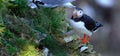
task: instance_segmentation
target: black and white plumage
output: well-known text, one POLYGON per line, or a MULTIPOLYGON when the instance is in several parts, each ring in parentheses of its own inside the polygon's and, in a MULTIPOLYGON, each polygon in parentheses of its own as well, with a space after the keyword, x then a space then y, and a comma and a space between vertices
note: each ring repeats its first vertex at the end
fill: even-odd
POLYGON ((72 27, 77 33, 77 34, 82 35, 80 34, 85 34, 89 36, 91 36, 93 32, 95 32, 98 28, 104 26, 102 24, 94 20, 89 16, 85 14, 84 13, 82 9, 78 7, 76 7, 73 13, 73 15, 70 20, 70 24, 72 27))
MULTIPOLYGON (((55 7, 59 6, 63 7, 67 7, 71 8, 76 7, 70 3, 76 0, 31 0, 33 1, 30 0, 33 4, 34 2, 34 6, 30 5, 32 6, 29 6, 35 8, 39 6, 40 8, 40 6, 49 7, 55 7), (36 5, 36 6, 35 7, 35 5, 36 5)), ((29 4, 31 4, 30 2, 29 4)), ((28 1, 29 1, 29 0, 28 0, 28 1)))

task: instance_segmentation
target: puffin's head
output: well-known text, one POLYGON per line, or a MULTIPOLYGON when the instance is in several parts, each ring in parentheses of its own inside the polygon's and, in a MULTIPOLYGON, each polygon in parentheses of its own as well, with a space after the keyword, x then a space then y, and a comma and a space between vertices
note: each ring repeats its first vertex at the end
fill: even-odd
POLYGON ((84 12, 81 8, 77 7, 76 6, 73 12, 73 18, 81 18, 83 16, 84 12))

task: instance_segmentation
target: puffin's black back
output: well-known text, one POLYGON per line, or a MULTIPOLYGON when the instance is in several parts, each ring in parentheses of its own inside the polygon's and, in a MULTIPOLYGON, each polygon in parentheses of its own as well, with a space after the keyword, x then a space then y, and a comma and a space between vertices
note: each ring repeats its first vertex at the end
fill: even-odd
POLYGON ((85 23, 85 27, 90 31, 94 31, 100 27, 103 27, 101 26, 103 25, 98 22, 94 20, 89 16, 85 14, 80 18, 73 18, 73 15, 71 19, 75 21, 76 22, 77 22, 81 21, 85 23))

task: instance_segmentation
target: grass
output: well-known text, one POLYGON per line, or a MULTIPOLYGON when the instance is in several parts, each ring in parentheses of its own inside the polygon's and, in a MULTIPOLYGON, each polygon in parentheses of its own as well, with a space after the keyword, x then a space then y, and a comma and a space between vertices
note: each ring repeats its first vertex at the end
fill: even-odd
MULTIPOLYGON (((35 35, 35 32, 32 31, 33 29, 39 32, 41 32, 47 35, 47 38, 45 39, 41 42, 39 43, 43 43, 46 47, 50 49, 50 51, 54 54, 52 55, 59 56, 67 56, 67 52, 65 50, 56 40, 58 38, 62 35, 62 31, 64 27, 63 26, 62 20, 65 19, 64 12, 65 14, 64 8, 46 8, 42 7, 39 9, 30 9, 27 5, 25 0, 17 0, 13 1, 7 0, 8 1, 1 0, 0 3, 1 7, 0 5, 0 18, 3 18, 1 19, 4 23, 4 29, 5 27, 4 33, 2 33, 1 38, 2 36, 1 40, 3 47, 1 48, 6 48, 6 49, 10 54, 11 55, 16 55, 16 53, 19 53, 20 56, 27 56, 25 55, 30 56, 26 54, 29 54, 33 56, 35 56, 39 53, 37 53, 38 51, 34 48, 37 46, 38 46, 35 42, 30 39, 35 39, 35 36, 32 35, 35 35), (22 22, 21 18, 23 18, 28 21, 28 23, 24 23, 25 21, 23 20, 22 22), (22 32, 25 35, 29 35, 27 36, 22 37, 21 34, 22 32), (12 17, 7 17, 7 15, 11 16, 12 17), (4 14, 3 12, 4 10, 4 14)), ((3 27, 3 26, 0 25, 0 27, 3 27)), ((0 28, 1 29, 3 28, 0 28)))

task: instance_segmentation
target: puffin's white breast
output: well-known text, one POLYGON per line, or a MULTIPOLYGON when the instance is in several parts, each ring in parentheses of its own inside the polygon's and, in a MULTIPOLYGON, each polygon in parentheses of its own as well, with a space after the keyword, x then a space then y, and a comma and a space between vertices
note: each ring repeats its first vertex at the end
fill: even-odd
POLYGON ((83 34, 87 34, 89 36, 93 35, 92 34, 92 32, 86 29, 84 22, 81 21, 77 22, 76 22, 72 20, 70 20, 70 24, 73 28, 79 35, 83 34))

